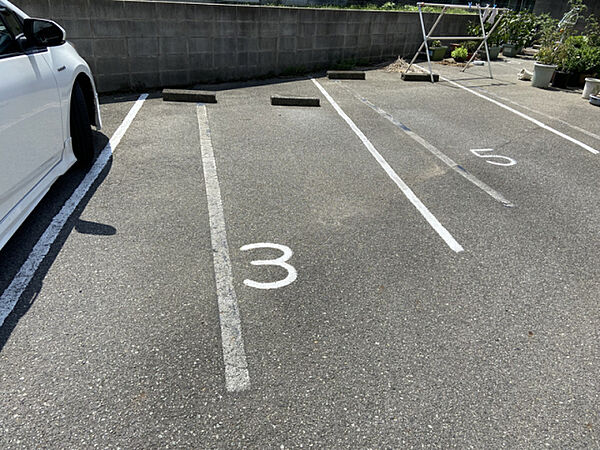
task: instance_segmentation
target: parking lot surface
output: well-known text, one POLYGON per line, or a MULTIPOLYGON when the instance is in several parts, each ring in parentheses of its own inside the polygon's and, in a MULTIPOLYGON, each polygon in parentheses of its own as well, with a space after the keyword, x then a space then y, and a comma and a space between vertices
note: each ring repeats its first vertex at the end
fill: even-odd
MULTIPOLYGON (((457 67, 433 66, 442 77, 440 83, 402 82, 398 73, 370 70, 366 80, 282 79, 217 86, 217 105, 164 102, 157 93, 103 97, 104 130, 95 137, 101 151, 137 102, 144 102, 109 160, 51 247, 0 330, 1 448, 35 447, 324 448, 594 448, 600 446, 599 241, 600 209, 600 112, 572 92, 535 89, 515 77, 530 61, 515 59, 494 64, 495 80, 486 79, 487 67, 474 67, 462 74, 457 67), (270 95, 320 97, 320 108, 270 106, 270 95)), ((0 294, 7 291, 55 215, 86 175, 76 168, 62 178, 0 254, 0 294)))

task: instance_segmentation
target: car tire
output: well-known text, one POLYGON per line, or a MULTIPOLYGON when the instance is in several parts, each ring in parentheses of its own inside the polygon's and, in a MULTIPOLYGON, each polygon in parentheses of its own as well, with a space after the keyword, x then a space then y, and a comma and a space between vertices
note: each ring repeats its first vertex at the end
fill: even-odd
POLYGON ((83 92, 79 84, 75 84, 72 92, 70 112, 70 132, 72 140, 72 146, 74 154, 79 164, 85 167, 89 167, 93 161, 95 155, 91 125, 88 110, 83 92))

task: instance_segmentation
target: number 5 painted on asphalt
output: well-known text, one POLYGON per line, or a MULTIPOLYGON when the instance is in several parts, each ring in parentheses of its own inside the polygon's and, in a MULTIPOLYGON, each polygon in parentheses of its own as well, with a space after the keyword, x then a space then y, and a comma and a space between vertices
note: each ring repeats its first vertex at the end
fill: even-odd
POLYGON ((514 159, 504 156, 500 155, 488 154, 480 154, 484 152, 490 152, 494 149, 472 149, 471 152, 475 155, 479 157, 488 159, 490 158, 494 158, 506 160, 508 162, 504 163, 503 162, 485 161, 493 165, 506 166, 511 166, 517 163, 514 159))
POLYGON ((283 255, 278 258, 271 260, 257 260, 249 262, 253 265, 270 265, 282 267, 287 270, 288 274, 286 278, 280 281, 264 283, 251 280, 248 279, 244 280, 244 284, 250 287, 261 289, 277 289, 288 285, 295 281, 297 277, 297 273, 295 268, 285 262, 290 259, 293 254, 292 250, 288 247, 284 245, 268 243, 255 243, 242 246, 239 250, 246 251, 261 248, 270 248, 282 251, 283 255))

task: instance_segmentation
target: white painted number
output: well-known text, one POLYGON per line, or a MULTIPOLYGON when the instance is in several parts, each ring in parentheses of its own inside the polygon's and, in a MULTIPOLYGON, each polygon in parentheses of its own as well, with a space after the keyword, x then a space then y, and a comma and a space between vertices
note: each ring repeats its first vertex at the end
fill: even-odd
POLYGON ((495 165, 504 166, 511 166, 517 163, 514 159, 504 156, 500 155, 488 154, 481 154, 487 152, 492 152, 494 149, 472 149, 471 152, 475 155, 482 158, 486 159, 488 163, 495 165), (505 161, 507 162, 490 161, 490 159, 494 158, 505 161))
POLYGON ((288 285, 295 281, 297 277, 297 273, 295 268, 285 262, 290 259, 293 254, 292 250, 288 247, 284 245, 268 243, 255 243, 242 246, 239 250, 246 251, 261 248, 271 248, 283 252, 283 255, 278 258, 270 260, 259 260, 251 261, 251 265, 270 265, 282 267, 287 270, 288 274, 286 278, 280 281, 264 283, 246 279, 243 283, 247 286, 259 289, 277 289, 288 285))

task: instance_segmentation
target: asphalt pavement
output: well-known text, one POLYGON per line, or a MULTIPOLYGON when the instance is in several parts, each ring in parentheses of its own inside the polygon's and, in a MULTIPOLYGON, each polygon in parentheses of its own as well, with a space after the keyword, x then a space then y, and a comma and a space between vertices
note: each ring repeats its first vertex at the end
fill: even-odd
MULTIPOLYGON (((487 67, 475 67, 462 74, 457 67, 434 66, 443 78, 439 83, 402 82, 399 74, 372 69, 365 80, 283 79, 215 86, 218 104, 164 102, 156 92, 146 100, 107 165, 69 221, 0 330, 1 448, 157 448, 596 448, 600 446, 599 258, 600 186, 600 150, 599 111, 571 92, 537 89, 516 80, 516 72, 531 62, 512 59, 494 64, 495 80, 486 79, 487 67), (320 97, 320 107, 270 106, 271 95, 320 97), (228 368, 248 373, 239 390, 228 389, 228 368)), ((65 174, 0 254, 0 295, 12 281, 51 220, 85 175, 79 168, 65 174)), ((104 147, 140 94, 104 97, 102 108, 105 129, 95 135, 98 148, 104 147)))

